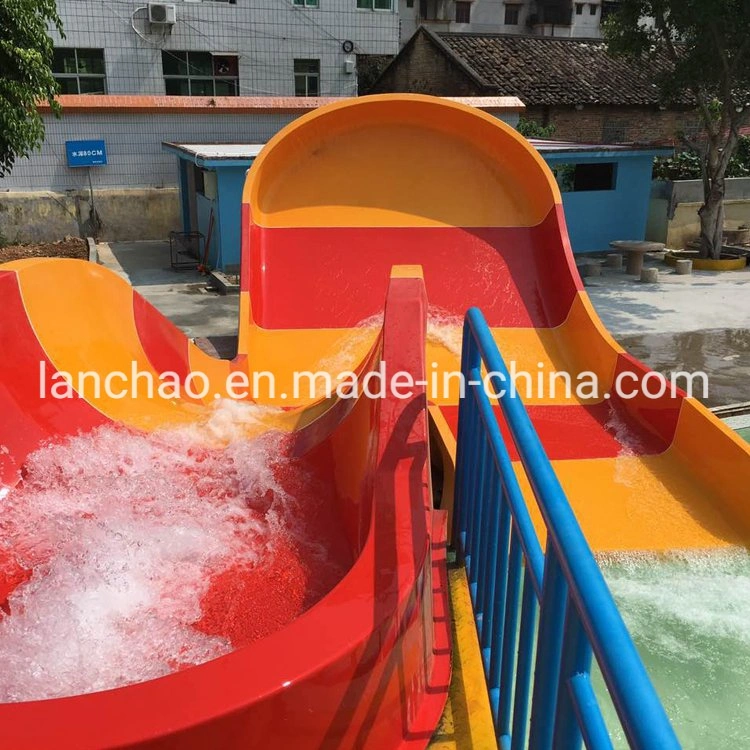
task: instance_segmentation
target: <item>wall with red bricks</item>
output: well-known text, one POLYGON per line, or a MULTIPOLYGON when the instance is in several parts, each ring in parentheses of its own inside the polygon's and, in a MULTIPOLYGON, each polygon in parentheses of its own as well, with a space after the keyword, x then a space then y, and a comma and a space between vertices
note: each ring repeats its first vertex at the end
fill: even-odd
POLYGON ((553 138, 580 142, 601 143, 677 143, 681 132, 692 136, 701 129, 698 115, 692 110, 660 110, 654 107, 629 107, 585 106, 579 110, 572 107, 528 107, 524 117, 542 124, 552 123, 555 127, 553 138))

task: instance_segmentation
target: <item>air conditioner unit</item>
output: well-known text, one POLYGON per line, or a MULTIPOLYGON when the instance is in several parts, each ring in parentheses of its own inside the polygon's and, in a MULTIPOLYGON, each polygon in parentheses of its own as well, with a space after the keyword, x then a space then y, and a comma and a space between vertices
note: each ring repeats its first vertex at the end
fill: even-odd
POLYGON ((176 8, 175 4, 154 3, 148 3, 149 22, 153 24, 172 25, 176 24, 176 8))

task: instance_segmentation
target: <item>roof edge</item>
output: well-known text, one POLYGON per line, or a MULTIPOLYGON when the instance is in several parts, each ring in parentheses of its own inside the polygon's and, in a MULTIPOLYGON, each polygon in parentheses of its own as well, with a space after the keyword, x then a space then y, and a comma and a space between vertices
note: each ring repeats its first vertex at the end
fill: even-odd
POLYGON ((494 93, 500 93, 500 87, 490 84, 471 66, 439 37, 439 32, 434 32, 424 26, 420 26, 415 33, 414 38, 420 31, 424 31, 428 39, 466 75, 478 86, 494 93))

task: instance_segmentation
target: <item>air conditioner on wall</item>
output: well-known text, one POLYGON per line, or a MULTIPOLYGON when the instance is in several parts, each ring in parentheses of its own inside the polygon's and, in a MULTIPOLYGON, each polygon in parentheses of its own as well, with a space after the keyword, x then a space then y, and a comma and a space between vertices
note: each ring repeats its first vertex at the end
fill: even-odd
POLYGON ((153 24, 172 25, 176 23, 176 8, 175 4, 154 3, 148 3, 149 22, 153 24))

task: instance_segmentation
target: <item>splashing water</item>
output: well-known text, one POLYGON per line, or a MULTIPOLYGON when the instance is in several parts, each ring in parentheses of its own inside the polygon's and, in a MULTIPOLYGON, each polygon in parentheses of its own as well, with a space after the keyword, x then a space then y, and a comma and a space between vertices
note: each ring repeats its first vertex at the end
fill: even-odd
POLYGON ((39 449, 27 459, 22 482, 0 501, 0 702, 48 698, 102 690, 149 679, 213 659, 284 626, 336 584, 349 561, 329 553, 341 531, 329 511, 330 500, 314 481, 288 454, 285 436, 272 432, 254 440, 235 438, 221 449, 212 443, 237 429, 231 416, 220 410, 208 420, 203 441, 193 429, 145 435, 109 426, 39 449))
MULTIPOLYGON (((605 576, 653 681, 685 749, 709 747, 720 750, 750 746, 750 685, 746 676, 750 673, 750 555, 744 550, 673 554, 660 558, 649 556, 622 556, 602 561, 605 576)), ((613 731, 616 747, 628 747, 619 727, 613 731)), ((606 711, 609 726, 615 728, 614 708, 606 711)), ((599 676, 599 692, 603 694, 605 689, 599 676)))
MULTIPOLYGON (((358 322, 355 327, 356 331, 350 331, 337 350, 320 359, 316 365, 310 369, 317 371, 324 371, 330 373, 334 379, 332 384, 337 384, 335 379, 339 374, 356 370, 373 345, 383 324, 384 317, 381 311, 358 322)), ((315 396, 320 397, 327 395, 324 391, 324 383, 316 383, 315 396)))
POLYGON ((427 341, 432 344, 443 347, 460 360, 462 351, 463 320, 461 316, 456 315, 445 309, 435 305, 430 305, 428 309, 427 330, 427 341))
POLYGON ((609 412, 608 417, 604 425, 605 429, 613 434, 616 441, 620 444, 620 448, 618 452, 618 457, 627 457, 638 456, 645 452, 645 446, 635 430, 630 427, 611 402, 608 404, 609 412))

